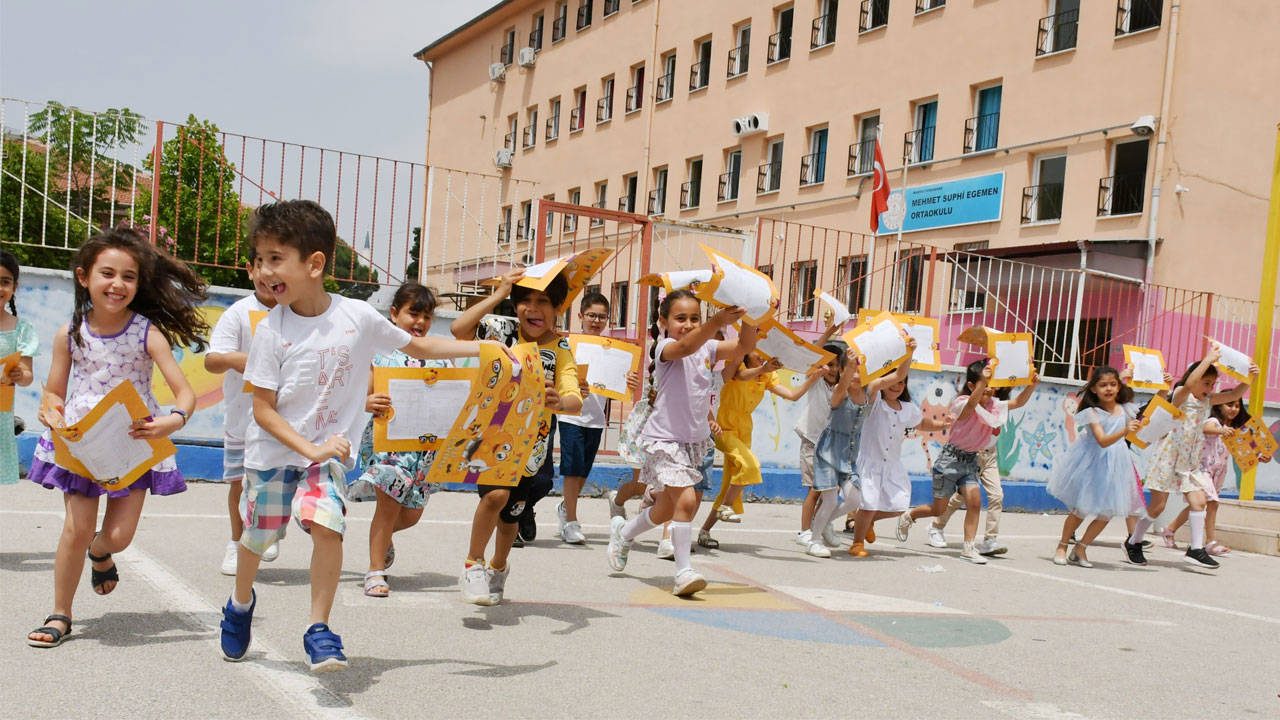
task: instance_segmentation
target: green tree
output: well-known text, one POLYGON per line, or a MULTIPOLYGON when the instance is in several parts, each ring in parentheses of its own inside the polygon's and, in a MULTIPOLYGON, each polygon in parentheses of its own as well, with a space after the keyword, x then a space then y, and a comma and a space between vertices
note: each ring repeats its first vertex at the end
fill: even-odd
POLYGON ((82 220, 69 217, 60 204, 46 201, 44 154, 32 152, 29 146, 25 174, 23 168, 23 143, 19 141, 4 141, 2 170, 0 174, 0 240, 6 249, 14 253, 23 265, 64 269, 69 269, 74 250, 87 235, 87 224, 82 220), (63 249, 64 237, 68 240, 69 249, 63 249))
POLYGON ((418 281, 420 276, 420 263, 422 227, 414 227, 412 230, 412 240, 410 252, 410 261, 405 270, 405 281, 418 281))
POLYGON ((378 288, 379 277, 377 272, 361 262, 358 255, 347 242, 339 238, 336 246, 334 260, 330 269, 330 275, 326 278, 325 286, 328 291, 339 293, 347 297, 364 300, 373 294, 378 288))

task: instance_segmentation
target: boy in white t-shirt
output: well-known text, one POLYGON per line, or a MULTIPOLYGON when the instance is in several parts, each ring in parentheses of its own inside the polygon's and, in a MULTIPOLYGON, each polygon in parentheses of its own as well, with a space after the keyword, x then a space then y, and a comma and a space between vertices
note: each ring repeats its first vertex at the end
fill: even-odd
MULTIPOLYGON (((222 388, 225 423, 224 427, 223 480, 228 483, 228 505, 231 533, 220 568, 221 574, 235 576, 239 543, 243 528, 239 507, 244 473, 244 435, 252 413, 253 397, 252 389, 245 386, 243 375, 253 333, 254 320, 259 319, 277 304, 270 290, 260 280, 257 263, 251 261, 246 271, 254 287, 254 292, 236 301, 224 311, 213 328, 203 365, 209 373, 224 373, 222 388)), ((278 544, 273 544, 263 553, 262 560, 270 562, 278 556, 278 544)))
POLYGON ((249 236, 260 279, 278 303, 256 327, 245 369, 245 379, 254 386, 253 420, 246 429, 244 462, 246 470, 241 506, 244 528, 240 543, 234 591, 223 610, 221 649, 225 660, 243 660, 249 646, 256 595, 253 586, 263 551, 283 535, 291 515, 312 538, 310 624, 302 641, 313 671, 340 669, 348 665, 340 637, 327 626, 341 571, 343 534, 345 530, 345 472, 355 467, 350 438, 360 438, 364 422, 364 403, 373 356, 398 350, 421 359, 478 356, 480 343, 433 337, 416 337, 390 323, 368 304, 324 291, 324 278, 336 247, 336 231, 330 214, 313 201, 296 200, 264 205, 256 210, 249 236))

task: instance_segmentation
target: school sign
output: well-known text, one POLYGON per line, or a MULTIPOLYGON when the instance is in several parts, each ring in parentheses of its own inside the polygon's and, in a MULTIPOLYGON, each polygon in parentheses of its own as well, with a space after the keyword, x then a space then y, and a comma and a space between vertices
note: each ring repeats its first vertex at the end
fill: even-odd
POLYGON ((892 192, 888 202, 888 210, 880 214, 878 235, 897 234, 900 225, 903 233, 998 221, 1001 219, 1004 173, 1000 172, 986 175, 908 188, 892 192))

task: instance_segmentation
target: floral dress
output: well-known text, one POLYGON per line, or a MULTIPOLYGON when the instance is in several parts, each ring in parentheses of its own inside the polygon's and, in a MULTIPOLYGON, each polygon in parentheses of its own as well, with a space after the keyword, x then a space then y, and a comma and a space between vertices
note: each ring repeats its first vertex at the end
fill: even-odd
MULTIPOLYGON (((1219 494, 1224 484, 1232 459, 1221 435, 1210 435, 1206 434, 1198 468, 1196 473, 1199 481, 1207 495, 1207 500, 1214 501, 1219 500, 1219 494)), ((1207 429, 1221 430, 1221 425, 1217 419, 1211 418, 1203 425, 1207 429)))
MULTIPOLYGON (((14 415, 12 409, 0 412, 0 484, 11 484, 17 482, 19 473, 18 452, 14 432, 14 415)), ((19 318, 14 329, 0 332, 0 359, 18 351, 22 357, 32 357, 36 355, 39 343, 37 331, 31 323, 19 318)))
POLYGON ((1205 489, 1203 484, 1196 476, 1205 439, 1203 427, 1210 413, 1209 399, 1201 400, 1189 393, 1179 409, 1185 414, 1175 429, 1159 441, 1144 485, 1147 490, 1168 493, 1184 493, 1205 489))
MULTIPOLYGON (((358 454, 364 472, 348 486, 347 499, 355 501, 375 500, 377 491, 381 491, 408 509, 420 509, 425 507, 430 493, 438 490, 436 486, 429 487, 424 481, 434 459, 435 451, 407 452, 374 452, 373 447, 373 420, 369 421, 363 432, 358 454)), ((391 355, 375 357, 374 367, 414 368, 418 367, 437 368, 453 367, 447 360, 418 360, 396 349, 391 355)))

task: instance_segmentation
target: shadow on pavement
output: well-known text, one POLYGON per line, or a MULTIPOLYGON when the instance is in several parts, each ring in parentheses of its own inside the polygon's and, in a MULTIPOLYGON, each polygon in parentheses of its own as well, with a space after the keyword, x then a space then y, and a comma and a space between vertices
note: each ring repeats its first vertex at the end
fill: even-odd
POLYGON ((536 617, 543 617, 565 623, 566 627, 552 631, 551 634, 566 635, 587 627, 592 619, 614 618, 619 616, 598 609, 570 604, 509 602, 498 606, 488 607, 477 606, 479 614, 462 618, 465 629, 484 631, 491 630, 497 627, 510 627, 520 625, 525 618, 536 617))
POLYGON ((18 552, 11 553, 0 553, 0 570, 16 572, 43 572, 52 571, 56 553, 52 552, 26 553, 18 552))
POLYGON ((113 612, 100 617, 83 620, 77 619, 75 629, 81 640, 94 640, 106 647, 132 647, 157 644, 207 640, 212 634, 211 626, 217 625, 212 618, 201 619, 186 613, 166 611, 151 613, 127 612, 113 612))

